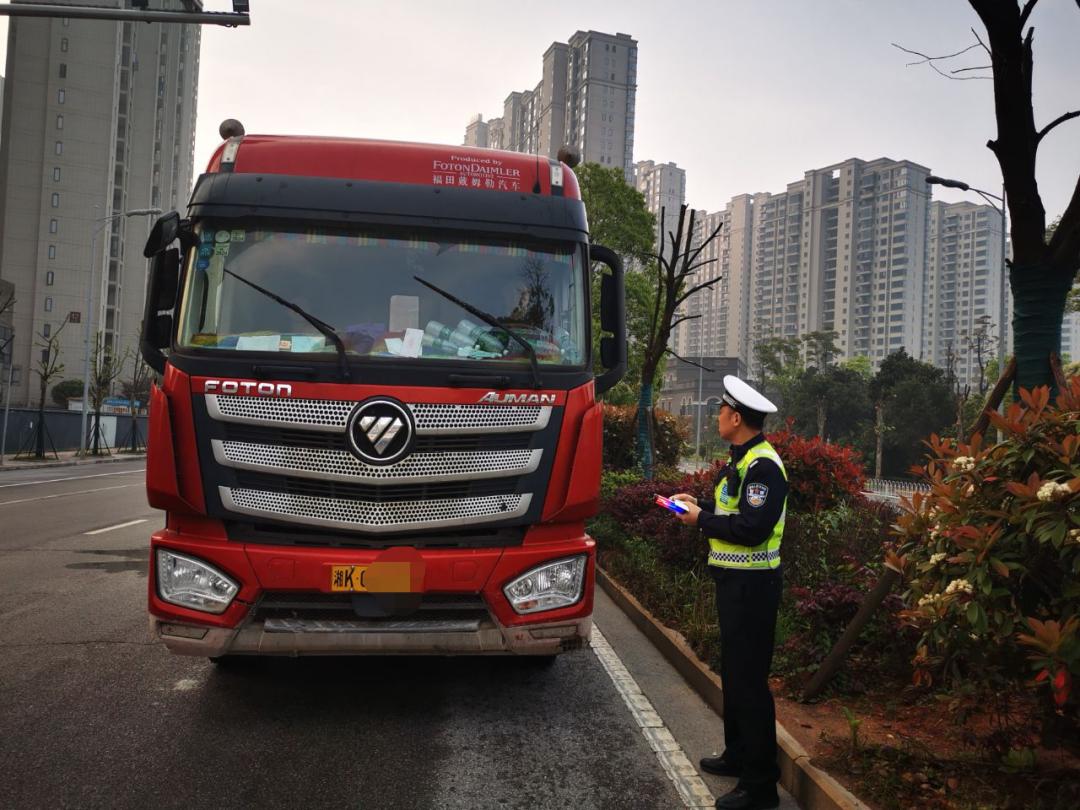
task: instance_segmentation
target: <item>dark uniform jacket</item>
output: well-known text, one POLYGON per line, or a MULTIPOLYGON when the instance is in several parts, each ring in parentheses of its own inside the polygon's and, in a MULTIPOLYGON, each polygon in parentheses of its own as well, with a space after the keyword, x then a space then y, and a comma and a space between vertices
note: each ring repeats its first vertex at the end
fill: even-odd
POLYGON ((714 490, 724 476, 728 476, 729 491, 738 486, 740 492, 738 513, 733 515, 714 515, 715 501, 698 500, 698 505, 702 510, 698 517, 697 525, 705 535, 748 547, 758 546, 767 540, 781 516, 788 491, 788 484, 778 465, 770 459, 760 458, 752 462, 743 481, 737 481, 736 466, 749 449, 765 440, 764 434, 760 433, 742 445, 732 445, 729 461, 720 471, 714 485, 714 490), (767 487, 765 501, 759 505, 751 505, 747 499, 748 483, 760 483, 767 487))

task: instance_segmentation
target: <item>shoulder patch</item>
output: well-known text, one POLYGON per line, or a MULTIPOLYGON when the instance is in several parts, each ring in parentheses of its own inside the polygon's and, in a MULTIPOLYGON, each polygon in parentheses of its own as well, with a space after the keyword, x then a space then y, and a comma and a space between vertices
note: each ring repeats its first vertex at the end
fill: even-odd
POLYGON ((768 486, 760 483, 751 483, 747 485, 747 500, 750 506, 757 508, 763 506, 766 501, 768 492, 768 486))

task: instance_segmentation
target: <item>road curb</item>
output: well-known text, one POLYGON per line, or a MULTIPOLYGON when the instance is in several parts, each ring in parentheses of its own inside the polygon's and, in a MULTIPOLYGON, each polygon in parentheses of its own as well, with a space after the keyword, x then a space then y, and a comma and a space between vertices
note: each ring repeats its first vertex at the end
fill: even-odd
MULTIPOLYGON (((719 676, 701 661, 686 642, 682 635, 661 624, 638 600, 598 567, 597 581, 608 595, 678 671, 703 700, 719 714, 723 713, 722 685, 719 676)), ((859 800, 836 780, 811 763, 809 752, 777 722, 778 752, 782 786, 792 795, 802 810, 869 810, 869 806, 859 800)))
POLYGON ((9 461, 0 466, 0 474, 10 471, 23 470, 33 470, 49 468, 78 466, 114 463, 138 459, 145 459, 146 453, 134 453, 121 456, 93 459, 86 459, 44 462, 15 462, 9 461))

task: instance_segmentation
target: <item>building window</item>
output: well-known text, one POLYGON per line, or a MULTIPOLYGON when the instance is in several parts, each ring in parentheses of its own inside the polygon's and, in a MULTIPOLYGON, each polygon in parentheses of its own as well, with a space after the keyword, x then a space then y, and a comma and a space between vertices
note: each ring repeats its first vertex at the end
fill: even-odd
POLYGON ((60 63, 59 68, 59 78, 63 79, 67 77, 67 67, 66 63, 60 63))
POLYGON ((47 312, 52 312, 53 308, 53 299, 50 297, 46 297, 44 303, 44 310, 47 312))
POLYGON ((57 104, 64 104, 66 96, 65 89, 60 87, 57 94, 57 104))
POLYGON ((64 119, 62 114, 58 114, 56 118, 56 129, 60 130, 63 129, 64 119))
POLYGON ((42 333, 44 338, 47 339, 51 337, 51 325, 47 323, 43 325, 43 331, 42 333))
POLYGON ((59 182, 61 178, 61 171, 60 167, 53 167, 53 182, 59 182))
POLYGON ((51 195, 51 208, 58 208, 60 204, 60 194, 54 191, 51 195))
POLYGON ((55 154, 59 156, 63 154, 63 146, 62 141, 55 141, 55 154))
POLYGON ((48 258, 53 261, 56 257, 56 245, 48 245, 48 258))
POLYGON ((58 219, 52 218, 49 223, 49 231, 52 235, 58 233, 58 219))
POLYGON ((69 43, 68 38, 64 37, 65 38, 61 38, 60 44, 60 48, 61 52, 68 52, 69 43))
POLYGON ((54 283, 54 271, 47 271, 46 276, 46 286, 52 286, 54 283))

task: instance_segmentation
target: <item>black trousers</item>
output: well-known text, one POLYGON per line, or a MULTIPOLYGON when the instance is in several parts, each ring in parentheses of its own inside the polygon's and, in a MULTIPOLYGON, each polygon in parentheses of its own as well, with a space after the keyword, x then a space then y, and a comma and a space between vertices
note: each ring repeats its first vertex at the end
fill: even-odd
POLYGON ((725 759, 742 767, 738 786, 751 791, 772 790, 779 777, 775 723, 775 708, 768 681, 774 645, 776 620, 782 588, 782 570, 739 570, 710 566, 716 588, 716 599, 721 641, 721 676, 723 684, 723 708, 725 732, 725 759))

